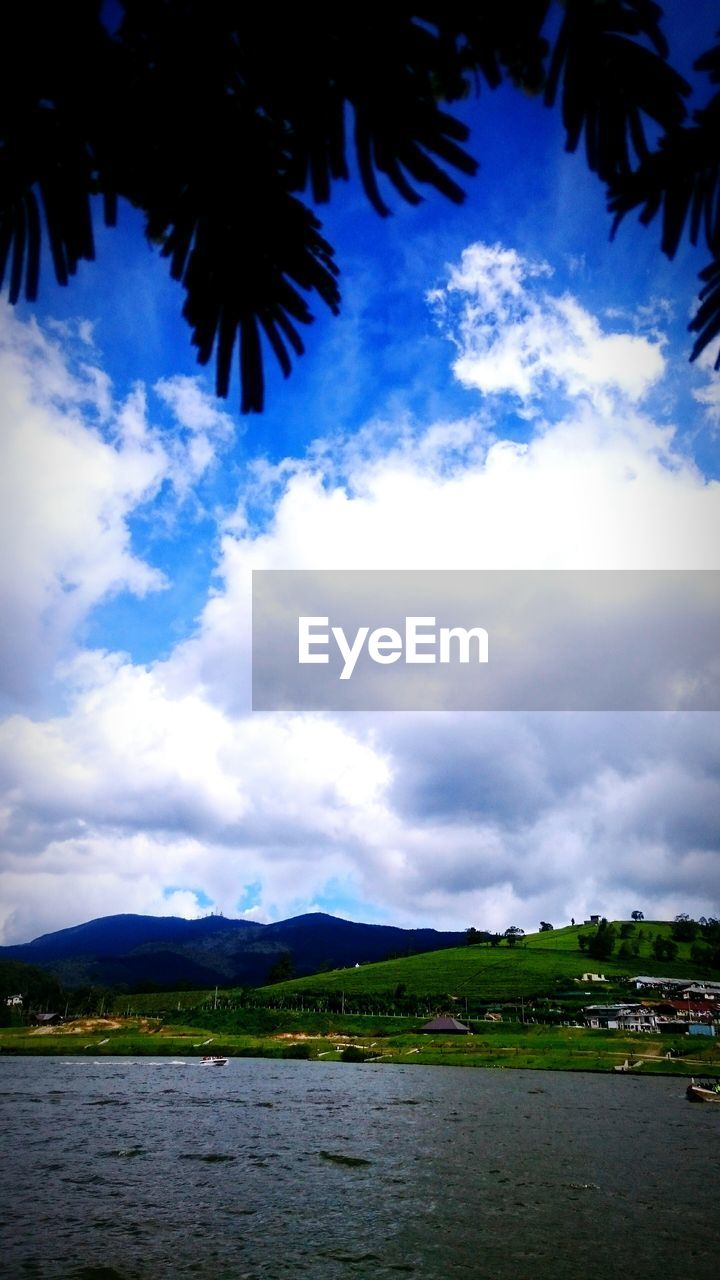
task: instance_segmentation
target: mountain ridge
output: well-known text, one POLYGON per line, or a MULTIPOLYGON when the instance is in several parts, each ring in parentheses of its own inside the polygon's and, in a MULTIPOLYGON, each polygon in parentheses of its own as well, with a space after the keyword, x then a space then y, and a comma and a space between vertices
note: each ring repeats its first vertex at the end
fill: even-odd
POLYGON ((389 954, 431 951, 459 945, 465 933, 424 928, 404 929, 399 926, 354 922, 322 912, 311 912, 268 924, 219 916, 206 916, 192 920, 171 916, 149 916, 122 912, 42 935, 27 942, 0 947, 0 960, 18 960, 44 968, 68 986, 102 985, 132 988, 149 984, 238 985, 256 986, 265 982, 277 961, 288 954, 296 976, 309 975, 324 967, 335 968, 386 958, 389 954))

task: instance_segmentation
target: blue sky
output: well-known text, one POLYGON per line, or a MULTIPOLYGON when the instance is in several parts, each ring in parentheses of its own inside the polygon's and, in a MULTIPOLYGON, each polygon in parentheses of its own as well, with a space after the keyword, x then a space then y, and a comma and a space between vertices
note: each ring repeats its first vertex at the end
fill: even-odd
MULTIPOLYGON (((98 230, 98 257, 63 291, 45 270, 40 305, 2 313, 6 495, 4 510, 5 717, 0 730, 2 844, 0 941, 11 942, 117 910, 198 915, 211 908, 268 920, 317 906, 352 917, 440 927, 535 927, 597 910, 608 915, 717 911, 718 718, 714 716, 253 716, 248 707, 249 571, 254 568, 717 568, 719 381, 707 365, 689 366, 689 317, 703 256, 685 247, 671 264, 657 252, 658 230, 627 221, 611 245, 603 191, 579 157, 564 154, 558 115, 509 89, 463 106, 480 172, 459 209, 431 195, 415 210, 392 198, 393 217, 378 220, 353 181, 319 212, 341 268, 342 316, 319 314, 288 382, 269 363, 266 413, 240 419, 236 382, 226 403, 213 399, 212 372, 198 370, 180 312, 182 296, 128 208, 115 231, 98 230)), ((687 70, 716 6, 671 7, 676 58, 687 70)))

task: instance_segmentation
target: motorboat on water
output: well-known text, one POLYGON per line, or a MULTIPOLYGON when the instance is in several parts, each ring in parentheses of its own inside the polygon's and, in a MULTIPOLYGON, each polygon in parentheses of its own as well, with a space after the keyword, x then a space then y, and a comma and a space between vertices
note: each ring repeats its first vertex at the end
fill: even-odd
POLYGON ((706 1080, 696 1081, 693 1077, 686 1091, 686 1097, 691 1101, 720 1103, 720 1080, 706 1080))
POLYGON ((212 1066, 226 1066, 228 1062, 228 1058, 220 1055, 204 1055, 201 1060, 201 1065, 212 1066))

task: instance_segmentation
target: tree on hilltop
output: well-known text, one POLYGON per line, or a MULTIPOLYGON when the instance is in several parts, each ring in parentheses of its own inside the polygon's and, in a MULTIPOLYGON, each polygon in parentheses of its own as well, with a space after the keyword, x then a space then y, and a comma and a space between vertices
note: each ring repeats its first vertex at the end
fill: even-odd
POLYGON ((517 926, 509 926, 504 932, 504 936, 507 942, 507 945, 511 947, 516 945, 517 941, 524 936, 524 930, 517 926))

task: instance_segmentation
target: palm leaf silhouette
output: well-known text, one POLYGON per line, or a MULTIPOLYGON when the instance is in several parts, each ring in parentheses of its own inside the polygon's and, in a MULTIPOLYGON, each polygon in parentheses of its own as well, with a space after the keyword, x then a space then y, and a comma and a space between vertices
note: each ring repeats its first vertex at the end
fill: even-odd
MULTIPOLYGON (((720 93, 716 93, 705 107, 694 112, 692 125, 683 127, 670 127, 660 140, 657 150, 643 159, 636 172, 610 186, 609 209, 616 215, 612 233, 629 211, 638 209, 641 223, 648 226, 659 213, 661 224, 661 248, 670 258, 674 257, 685 233, 694 246, 703 239, 714 259, 701 275, 700 307, 688 328, 698 334, 690 356, 693 361, 720 334, 720 93)), ((695 62, 695 69, 708 72, 712 83, 720 83, 720 48, 718 44, 695 62)), ((713 367, 720 370, 720 349, 713 367)))
MULTIPOLYGON (((641 0, 564 0, 559 33, 551 51, 543 29, 556 0, 510 0, 414 8, 366 3, 341 9, 252 7, 192 0, 117 0, 117 29, 106 28, 101 0, 74 0, 72 5, 28 0, 0 12, 5 72, 0 88, 0 280, 8 283, 10 302, 37 297, 45 243, 57 281, 66 284, 81 262, 95 258, 93 225, 98 197, 106 223, 113 225, 120 199, 144 213, 147 234, 184 288, 183 311, 200 363, 215 362, 217 394, 228 395, 236 357, 243 411, 261 411, 265 396, 264 351, 271 351, 285 377, 304 348, 302 332, 313 320, 313 302, 339 311, 338 267, 315 210, 356 165, 367 199, 379 215, 389 213, 388 191, 413 204, 429 189, 456 203, 463 199, 462 181, 479 166, 466 149, 468 130, 446 107, 483 85, 495 88, 506 79, 560 107, 570 151, 584 143, 588 164, 611 188, 616 217, 637 206, 646 222, 663 208, 663 246, 674 253, 689 215, 691 238, 703 233, 717 259, 719 222, 717 114, 696 115, 692 128, 685 127, 685 82, 667 63, 658 4, 641 0), (647 121, 665 133, 662 147, 650 155, 646 135, 647 121)), ((711 339, 718 294, 712 266, 705 281, 695 349, 711 339)), ((706 56, 706 70, 717 75, 717 51, 706 56)))

